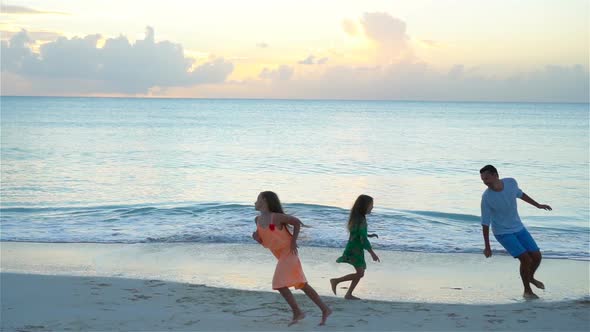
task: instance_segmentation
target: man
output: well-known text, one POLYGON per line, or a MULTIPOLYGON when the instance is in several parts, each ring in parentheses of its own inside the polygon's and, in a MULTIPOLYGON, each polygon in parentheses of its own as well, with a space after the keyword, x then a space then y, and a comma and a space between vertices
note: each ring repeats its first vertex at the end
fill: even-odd
POLYGON ((489 227, 491 223, 493 233, 498 242, 515 258, 520 259, 520 273, 524 288, 523 296, 527 299, 537 299, 537 295, 533 293, 530 284, 540 289, 546 288, 542 282, 534 278, 534 274, 540 264, 542 256, 538 247, 534 240, 522 223, 517 210, 516 197, 540 209, 551 211, 551 206, 538 203, 519 189, 516 179, 510 178, 500 179, 496 168, 491 165, 487 165, 480 170, 480 175, 483 182, 488 188, 482 195, 481 206, 482 229, 485 246, 484 253, 486 257, 491 257, 492 253, 489 241, 489 227))

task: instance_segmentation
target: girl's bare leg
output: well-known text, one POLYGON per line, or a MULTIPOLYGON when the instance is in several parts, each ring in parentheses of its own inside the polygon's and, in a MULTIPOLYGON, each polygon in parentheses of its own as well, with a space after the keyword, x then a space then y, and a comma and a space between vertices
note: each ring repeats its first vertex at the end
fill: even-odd
POLYGON ((355 277, 352 281, 346 294, 344 298, 346 299, 353 300, 358 300, 359 298, 352 295, 353 292, 360 280, 364 275, 365 268, 355 267, 356 271, 355 277))
POLYGON ((345 281, 354 280, 357 276, 357 274, 356 273, 352 273, 342 277, 330 279, 331 287, 334 294, 334 295, 338 295, 336 294, 337 286, 338 284, 345 281))
POLYGON ((287 286, 279 289, 278 290, 280 293, 285 299, 291 308, 293 312, 293 317, 292 321, 287 325, 289 326, 295 324, 300 320, 302 320, 305 316, 305 315, 300 309, 293 295, 287 286))
POLYGON ((337 285, 342 282, 351 280, 352 281, 350 285, 349 289, 345 296, 346 299, 359 299, 352 295, 352 292, 360 280, 364 275, 364 269, 355 267, 357 273, 352 273, 339 278, 330 279, 331 287, 334 294, 336 294, 337 285))
POLYGON ((320 325, 324 325, 328 317, 332 312, 332 311, 321 299, 317 292, 307 283, 306 283, 304 287, 302 289, 307 296, 321 309, 322 313, 322 318, 319 324, 320 325))

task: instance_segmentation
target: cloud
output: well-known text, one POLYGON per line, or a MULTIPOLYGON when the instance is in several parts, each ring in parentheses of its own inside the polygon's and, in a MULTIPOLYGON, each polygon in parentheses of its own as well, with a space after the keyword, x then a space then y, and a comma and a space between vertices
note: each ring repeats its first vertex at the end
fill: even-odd
POLYGON ((293 75, 294 71, 292 67, 285 65, 281 65, 276 69, 272 70, 265 67, 259 74, 259 78, 265 79, 269 79, 275 81, 286 81, 290 79, 293 75))
POLYGON ((320 58, 316 60, 316 57, 313 55, 309 55, 309 56, 302 60, 297 62, 298 64, 307 65, 312 65, 316 64, 319 65, 326 64, 328 61, 328 57, 326 57, 320 58))
POLYGON ((426 46, 432 48, 440 47, 441 45, 440 43, 434 40, 433 40, 422 39, 418 41, 421 43, 421 44, 426 46))
POLYGON ((6 14, 29 15, 40 15, 44 14, 61 15, 70 15, 70 14, 62 12, 47 11, 43 11, 34 9, 27 7, 21 6, 3 5, 1 6, 2 12, 2 14, 6 14))
POLYGON ((190 79, 193 84, 212 84, 221 83, 225 81, 229 74, 233 71, 234 65, 227 61, 222 58, 216 58, 199 66, 190 73, 190 79))
POLYGON ((387 13, 375 12, 377 13, 365 13, 361 19, 360 22, 363 28, 365 35, 370 39, 383 44, 392 43, 404 47, 408 39, 406 32, 406 24, 401 20, 394 17, 387 13))
POLYGON ((313 65, 315 57, 313 55, 309 55, 306 59, 299 61, 298 64, 311 65, 313 65))
MULTIPOLYGON (((466 73, 463 65, 455 65, 447 72, 441 72, 424 63, 399 63, 394 65, 370 68, 340 67, 331 68, 317 83, 329 88, 333 98, 341 98, 345 96, 356 99, 390 99, 397 100, 502 101, 589 102, 589 70, 579 65, 567 67, 561 66, 548 66, 537 71, 517 74, 506 78, 493 78, 466 73)), ((315 87, 312 82, 301 89, 309 89, 303 93, 311 93, 315 87)))
POLYGON ((147 27, 144 39, 131 44, 125 36, 107 39, 102 48, 96 47, 101 35, 89 35, 83 38, 75 37, 70 39, 62 37, 41 46, 38 54, 31 50, 32 37, 24 30, 12 36, 9 42, 2 40, 2 72, 9 72, 27 78, 44 86, 52 80, 59 80, 64 86, 60 88, 66 93, 79 91, 86 93, 78 84, 87 80, 95 93, 112 93, 135 94, 147 93, 153 87, 191 86, 191 85, 222 82, 233 72, 234 64, 222 58, 211 58, 195 67, 193 59, 185 57, 182 46, 168 41, 156 42, 153 28, 147 27))
MULTIPOLYGON (((57 32, 47 31, 27 31, 29 38, 36 41, 53 41, 62 36, 62 34, 57 32)), ((21 32, 9 31, 0 31, 0 35, 2 36, 2 39, 10 40, 12 37, 21 32)))
POLYGON ((487 101, 590 102, 590 75, 586 65, 548 65, 533 71, 516 73, 508 77, 487 76, 467 64, 457 64, 444 69, 436 68, 413 55, 412 40, 408 34, 405 22, 386 13, 365 13, 357 22, 350 21, 353 27, 347 31, 344 22, 342 27, 349 35, 364 38, 371 42, 377 54, 375 61, 366 61, 364 65, 338 64, 347 55, 331 49, 329 65, 328 58, 311 54, 297 62, 301 66, 291 63, 265 68, 254 78, 241 81, 227 81, 240 57, 228 59, 217 57, 202 58, 199 62, 186 56, 181 45, 166 41, 156 41, 154 29, 148 28, 144 39, 133 43, 123 36, 104 40, 100 35, 71 38, 60 37, 42 45, 38 51, 33 47, 40 38, 25 31, 13 34, 9 41, 2 41, 1 64, 2 94, 54 95, 107 94, 115 95, 150 94, 185 97, 341 99, 487 101))
POLYGON ((281 81, 275 80, 279 72, 266 70, 266 76, 273 76, 273 81, 252 80, 239 82, 227 82, 223 85, 205 86, 197 92, 202 96, 214 98, 274 98, 297 99, 339 99, 386 100, 455 101, 564 102, 590 102, 590 75, 588 69, 581 65, 565 66, 548 65, 535 71, 516 74, 505 78, 497 78, 478 75, 472 70, 464 65, 458 64, 445 71, 438 70, 424 62, 402 62, 385 66, 335 66, 327 67, 320 72, 311 73, 306 76, 301 73, 291 79, 281 81))
POLYGON ((358 28, 356 22, 350 19, 344 19, 341 24, 343 29, 347 34, 351 36, 355 36, 359 33, 358 28))
POLYGON ((384 63, 389 63, 404 58, 413 58, 413 51, 409 42, 410 39, 406 32, 406 26, 405 22, 386 13, 375 12, 377 13, 365 13, 360 20, 365 37, 372 41, 377 47, 379 51, 379 62, 384 63))
POLYGON ((269 46, 269 44, 262 42, 261 43, 257 43, 256 46, 256 47, 261 48, 268 48, 269 46))
POLYGON ((464 72, 464 65, 454 65, 451 69, 448 74, 448 77, 452 79, 459 79, 463 76, 464 72))
MULTIPOLYGON (((406 23, 402 20, 384 12, 366 12, 356 21, 349 19, 342 21, 342 28, 348 35, 360 38, 364 38, 372 44, 373 50, 369 52, 374 57, 373 61, 380 64, 391 64, 403 60, 413 59, 416 60, 410 37, 406 31, 406 23)), ((432 40, 429 45, 435 45, 432 40)))

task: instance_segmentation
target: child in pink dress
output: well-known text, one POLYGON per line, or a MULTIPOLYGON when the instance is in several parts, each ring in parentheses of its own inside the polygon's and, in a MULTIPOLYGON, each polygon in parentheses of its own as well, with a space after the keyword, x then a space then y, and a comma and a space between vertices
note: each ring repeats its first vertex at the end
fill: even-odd
POLYGON ((323 302, 317 293, 307 282, 297 252, 296 240, 302 223, 295 217, 284 214, 279 198, 274 192, 266 191, 260 193, 255 204, 255 209, 261 213, 256 218, 257 229, 252 235, 255 240, 270 250, 278 260, 272 283, 272 288, 279 291, 293 311, 293 318, 289 326, 296 323, 305 317, 288 287, 300 289, 322 310, 322 318, 319 325, 324 325, 328 317, 333 311, 323 302), (287 225, 293 226, 293 235, 287 230, 287 225))

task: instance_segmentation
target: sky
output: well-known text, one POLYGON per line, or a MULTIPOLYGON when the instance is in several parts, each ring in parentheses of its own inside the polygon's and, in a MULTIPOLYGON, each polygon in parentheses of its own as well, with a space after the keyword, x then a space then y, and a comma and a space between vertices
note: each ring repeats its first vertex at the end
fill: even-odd
POLYGON ((589 102, 590 1, 585 0, 518 0, 474 1, 470 0, 356 1, 339 0, 215 1, 58 0, 6 1, 0 2, 1 68, 1 95, 221 98, 339 99, 402 100, 584 102, 589 102))

